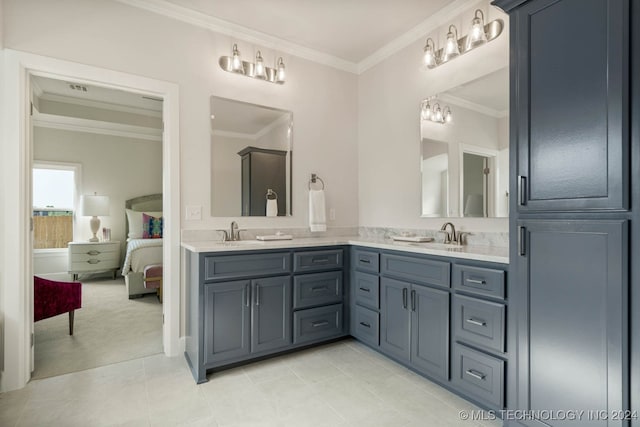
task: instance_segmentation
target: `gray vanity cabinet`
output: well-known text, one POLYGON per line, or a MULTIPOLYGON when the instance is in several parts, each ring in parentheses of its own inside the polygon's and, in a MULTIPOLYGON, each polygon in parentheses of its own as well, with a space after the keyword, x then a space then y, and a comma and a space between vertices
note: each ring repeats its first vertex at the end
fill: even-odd
POLYGON ((291 278, 287 276, 209 284, 205 285, 205 314, 204 333, 206 350, 205 363, 212 363, 239 358, 254 353, 277 349, 289 345, 291 341, 291 278))
POLYGON ((268 278, 253 280, 252 285, 251 323, 251 352, 259 352, 276 349, 288 346, 291 342, 291 314, 292 310, 291 299, 292 290, 290 277, 285 275, 280 277, 268 278))
POLYGON ((600 210, 620 210, 628 208, 629 191, 628 172, 629 135, 628 128, 629 106, 628 98, 629 66, 629 3, 624 0, 539 0, 527 2, 512 15, 511 24, 517 34, 511 41, 518 74, 512 92, 518 94, 512 118, 516 120, 518 212, 600 210), (579 46, 589 46, 584 49, 576 46, 575 37, 568 34, 579 36, 579 46))
POLYGON ((411 285, 407 283, 383 277, 380 281, 380 302, 381 306, 380 335, 380 347, 382 351, 396 358, 407 362, 410 360, 411 342, 411 311, 409 308, 409 293, 411 285))
MULTIPOLYGON (((626 306, 628 301, 627 276, 627 222, 623 220, 569 220, 532 220, 518 221, 522 235, 520 254, 515 260, 520 288, 516 303, 520 309, 517 315, 519 356, 517 370, 518 386, 517 408, 525 410, 597 410, 612 414, 625 408, 629 375, 626 337, 628 317, 626 306)), ((545 421, 552 426, 578 425, 609 426, 626 425, 619 420, 583 420, 573 423, 545 421)), ((537 422, 521 422, 525 426, 539 426, 537 422)))

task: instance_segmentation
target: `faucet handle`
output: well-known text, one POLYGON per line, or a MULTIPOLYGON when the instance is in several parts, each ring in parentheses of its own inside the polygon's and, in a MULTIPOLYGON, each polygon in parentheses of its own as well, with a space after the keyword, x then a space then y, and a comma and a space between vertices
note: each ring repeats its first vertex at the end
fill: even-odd
POLYGON ((222 233, 222 241, 225 242, 229 240, 229 235, 227 230, 221 229, 219 229, 215 230, 222 233))
POLYGON ((459 233, 458 231, 458 244, 461 245, 465 245, 466 243, 466 236, 473 234, 469 232, 460 231, 459 233))
POLYGON ((446 244, 451 242, 451 237, 449 232, 445 230, 437 230, 438 233, 442 233, 445 234, 444 241, 442 242, 446 244))

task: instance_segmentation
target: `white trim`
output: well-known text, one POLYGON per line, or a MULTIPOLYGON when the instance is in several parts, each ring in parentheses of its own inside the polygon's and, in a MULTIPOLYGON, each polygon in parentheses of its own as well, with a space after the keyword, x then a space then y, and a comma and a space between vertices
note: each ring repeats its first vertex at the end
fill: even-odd
POLYGON ((37 99, 47 101, 84 106, 95 108, 128 113, 149 117, 162 118, 162 110, 159 111, 141 107, 135 107, 119 104, 93 100, 84 99, 68 96, 41 92, 38 96, 36 92, 37 99))
MULTIPOLYGON (((450 3, 410 30, 386 44, 364 59, 357 64, 357 74, 361 74, 403 49, 421 39, 426 39, 427 35, 439 28, 450 23, 461 14, 469 9, 478 0, 455 0, 450 3)), ((423 55, 422 51, 416 51, 416 68, 420 65, 423 55)))
POLYGON ((217 130, 212 130, 210 135, 225 137, 230 138, 245 139, 256 140, 257 138, 255 134, 242 133, 229 131, 217 130))
POLYGON ((110 122, 86 119, 81 118, 41 113, 34 109, 33 121, 33 125, 37 127, 73 131, 132 138, 153 141, 162 141, 162 133, 161 129, 110 122))
MULTIPOLYGON (((407 47, 443 25, 449 24, 452 20, 470 8, 478 0, 455 0, 407 32, 386 44, 364 59, 356 63, 264 33, 184 7, 176 5, 165 0, 115 0, 124 4, 149 11, 241 40, 254 44, 262 46, 355 74, 361 74, 401 50, 407 47)), ((420 64, 421 52, 416 52, 416 63, 420 64)))
POLYGON ((357 64, 335 56, 318 51, 277 37, 236 24, 187 8, 173 4, 164 0, 115 0, 121 3, 149 11, 200 27, 241 40, 309 60, 335 68, 352 73, 357 73, 357 64))
POLYGON ((456 96, 445 93, 438 95, 438 99, 444 102, 474 111, 491 117, 498 118, 502 118, 508 116, 508 110, 498 110, 479 104, 470 101, 456 96))
POLYGON ((163 174, 164 212, 168 222, 165 228, 163 257, 165 290, 163 308, 164 316, 163 339, 164 353, 169 356, 178 356, 183 350, 179 334, 180 316, 180 157, 179 134, 179 90, 176 84, 124 73, 17 51, 6 49, 4 69, 4 104, 5 114, 4 139, 0 158, 6 182, 13 185, 5 185, 3 207, 3 246, 4 260, 0 271, 4 294, 4 370, 0 379, 0 391, 7 391, 24 387, 29 379, 31 355, 30 338, 32 323, 32 251, 29 231, 31 150, 29 137, 28 104, 30 93, 30 75, 42 75, 46 77, 69 79, 83 83, 146 94, 163 99, 163 118, 165 125, 165 142, 163 146, 163 174))

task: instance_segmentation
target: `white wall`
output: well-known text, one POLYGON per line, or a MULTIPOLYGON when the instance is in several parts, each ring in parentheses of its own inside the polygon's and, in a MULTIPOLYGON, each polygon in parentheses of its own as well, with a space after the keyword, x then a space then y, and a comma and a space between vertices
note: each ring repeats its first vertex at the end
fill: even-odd
MULTIPOLYGON (((110 215, 101 217, 101 227, 111 228, 112 240, 121 241, 121 253, 124 254, 126 235, 125 200, 149 194, 162 193, 162 143, 114 136, 36 127, 34 131, 34 160, 78 163, 82 165, 80 188, 81 194, 92 194, 96 192, 100 195, 107 195, 110 199, 110 215)), ((74 231, 74 240, 79 241, 87 240, 92 236, 89 224, 89 218, 77 215, 75 219, 74 231)))
MULTIPOLYGON (((488 0, 476 3, 484 10, 487 21, 499 17, 505 21, 505 28, 499 38, 442 66, 429 70, 421 70, 421 58, 426 36, 360 75, 358 81, 358 162, 359 184, 359 222, 361 226, 374 227, 391 227, 436 229, 442 225, 443 219, 420 218, 421 199, 419 106, 422 99, 499 69, 508 65, 508 17, 497 9, 488 5, 488 0)), ((474 231, 508 231, 508 219, 487 219, 459 218, 454 221, 457 228, 474 231)), ((451 23, 456 25, 460 34, 468 32, 475 7, 451 23)), ((447 30, 445 26, 432 34, 441 47, 447 30)))
POLYGON ((239 221, 242 228, 263 227, 306 226, 308 222, 307 182, 311 173, 318 173, 327 185, 327 207, 336 209, 335 226, 354 226, 358 224, 357 177, 357 76, 262 47, 256 46, 155 14, 108 0, 52 2, 48 0, 5 0, 6 25, 5 44, 10 48, 178 83, 180 88, 181 187, 182 216, 186 205, 202 205, 202 221, 181 221, 184 229, 228 228, 229 218, 210 218, 210 177, 209 96, 215 95, 292 111, 294 115, 293 216, 273 218, 243 218, 239 221), (221 55, 228 55, 235 41, 243 54, 250 57, 259 48, 267 63, 282 55, 287 67, 287 84, 280 86, 222 71, 216 62, 221 55))
MULTIPOLYGON (((4 0, 0 0, 0 100, 4 99, 5 94, 4 87, 4 0)), ((4 340, 4 334, 5 328, 4 323, 4 312, 0 309, 0 381, 4 367, 4 340)), ((8 225, 5 223, 4 212, 4 192, 0 192, 0 242, 5 240, 4 231, 8 225)), ((0 155, 4 154, 2 148, 5 144, 4 125, 4 103, 0 101, 0 155)), ((4 264, 0 261, 0 301, 4 301, 4 264)), ((3 173, 0 173, 0 188, 4 188, 5 182, 3 173)), ((4 246, 0 244, 0 260, 4 260, 4 246)))

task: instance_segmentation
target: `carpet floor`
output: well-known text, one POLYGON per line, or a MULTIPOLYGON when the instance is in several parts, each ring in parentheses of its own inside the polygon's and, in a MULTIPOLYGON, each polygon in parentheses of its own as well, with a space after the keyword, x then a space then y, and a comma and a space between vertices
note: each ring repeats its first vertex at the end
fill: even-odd
POLYGON ((35 355, 35 369, 31 378, 39 379, 83 370, 148 356, 162 352, 162 307, 154 293, 138 299, 128 299, 123 277, 115 280, 107 279, 94 279, 82 282, 82 308, 75 311, 74 335, 70 337, 68 329, 68 314, 64 314, 39 321, 34 324, 35 355))

